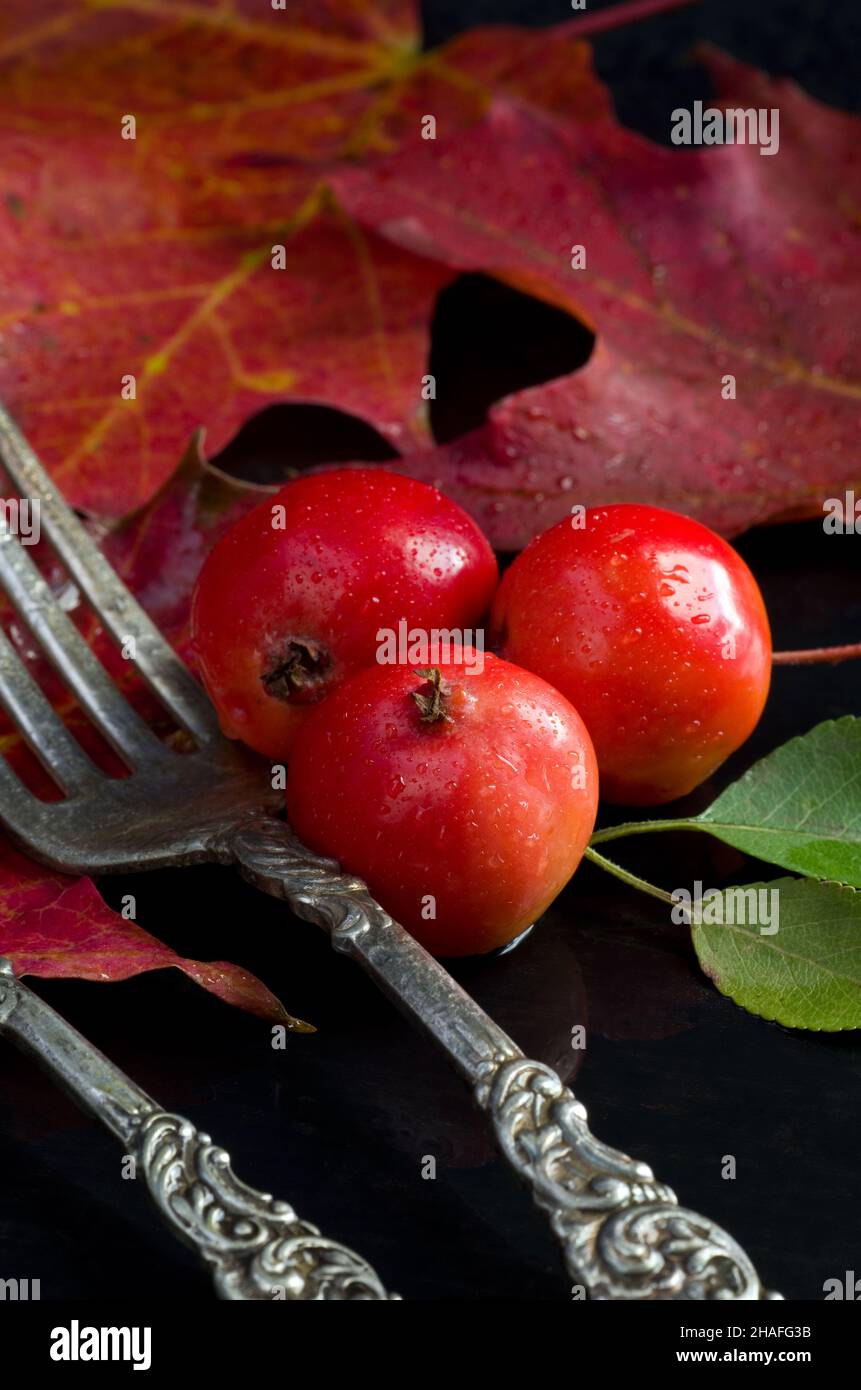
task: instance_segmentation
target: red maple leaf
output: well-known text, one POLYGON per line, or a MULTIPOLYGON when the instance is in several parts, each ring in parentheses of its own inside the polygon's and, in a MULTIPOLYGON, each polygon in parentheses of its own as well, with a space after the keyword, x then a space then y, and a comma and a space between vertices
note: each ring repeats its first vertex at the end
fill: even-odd
POLYGON ((484 122, 449 139, 415 144, 369 168, 344 171, 334 179, 338 195, 357 218, 393 242, 456 270, 489 272, 576 315, 595 330, 596 346, 588 365, 567 377, 508 397, 493 408, 484 427, 450 445, 410 457, 407 471, 443 485, 481 521, 498 548, 516 549, 579 504, 642 500, 693 514, 727 535, 766 520, 819 514, 829 493, 861 484, 857 447, 861 418, 861 261, 857 212, 861 191, 861 121, 820 105, 787 81, 776 81, 712 52, 708 65, 729 106, 780 109, 780 151, 768 157, 750 143, 684 150, 657 146, 608 118, 584 123, 532 103, 497 100, 484 122))

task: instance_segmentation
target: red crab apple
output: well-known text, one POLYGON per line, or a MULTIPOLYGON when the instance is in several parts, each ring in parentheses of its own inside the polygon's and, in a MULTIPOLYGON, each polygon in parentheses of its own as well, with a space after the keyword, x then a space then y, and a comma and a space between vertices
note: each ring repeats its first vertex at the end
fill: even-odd
POLYGON ((488 610, 498 577, 495 557, 481 530, 460 507, 431 486, 380 468, 337 469, 301 478, 265 500, 233 526, 207 557, 197 581, 192 604, 192 634, 199 670, 226 734, 273 758, 287 759, 308 709, 332 692, 348 674, 374 661, 381 630, 394 631, 404 621, 410 629, 470 629, 488 610))
POLYGON ((767 614, 757 583, 743 560, 722 538, 690 518, 656 507, 624 504, 581 510, 531 542, 505 573, 493 605, 490 639, 493 650, 543 676, 574 703, 590 732, 598 758, 602 795, 611 802, 658 805, 686 794, 710 775, 752 733, 765 703, 770 683, 771 641, 767 614))
POLYGON ((338 859, 346 870, 362 877, 385 909, 435 955, 459 956, 486 952, 512 941, 543 912, 577 868, 593 827, 599 796, 594 750, 583 722, 567 700, 538 676, 487 654, 479 665, 465 652, 464 659, 429 668, 377 665, 356 674, 309 716, 287 772, 287 808, 290 822, 301 839, 316 852, 338 859))

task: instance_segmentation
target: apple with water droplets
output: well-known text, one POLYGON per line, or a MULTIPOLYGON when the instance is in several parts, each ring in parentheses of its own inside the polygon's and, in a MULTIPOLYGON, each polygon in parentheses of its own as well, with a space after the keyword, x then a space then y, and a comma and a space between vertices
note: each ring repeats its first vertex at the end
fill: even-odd
POLYGON ((750 735, 761 715, 769 689, 772 653, 769 623, 760 590, 748 566, 727 542, 697 521, 670 511, 641 504, 623 504, 580 509, 533 541, 505 572, 492 609, 490 643, 501 656, 541 675, 570 699, 589 729, 598 759, 602 796, 612 802, 635 805, 661 804, 685 795, 701 783, 750 735))

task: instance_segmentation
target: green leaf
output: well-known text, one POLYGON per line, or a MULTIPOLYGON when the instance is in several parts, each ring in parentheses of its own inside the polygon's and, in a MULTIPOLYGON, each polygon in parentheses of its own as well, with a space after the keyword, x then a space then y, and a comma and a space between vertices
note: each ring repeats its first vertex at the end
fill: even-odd
POLYGON ((813 878, 831 880, 861 888, 861 719, 848 716, 820 724, 804 735, 791 740, 760 761, 721 794, 701 816, 622 824, 596 832, 589 844, 596 845, 627 836, 662 830, 689 830, 705 832, 757 858, 813 878))
MULTIPOLYGON (((790 1027, 834 1031, 861 1027, 861 895, 850 887, 787 877, 767 884, 758 883, 720 891, 723 907, 711 912, 723 920, 697 922, 695 913, 692 925, 693 943, 702 968, 721 992, 750 1012, 790 1027), (734 899, 734 913, 729 912, 729 897, 733 894, 764 891, 778 896, 764 900, 767 907, 760 920, 779 927, 772 935, 755 924, 740 924, 731 918, 751 916, 738 911, 739 898, 734 899)), ((702 916, 710 915, 703 901, 702 916)))
POLYGON ((805 735, 791 740, 757 763, 726 790, 693 824, 755 857, 811 877, 834 880, 861 888, 861 719, 850 716, 820 724, 805 735))

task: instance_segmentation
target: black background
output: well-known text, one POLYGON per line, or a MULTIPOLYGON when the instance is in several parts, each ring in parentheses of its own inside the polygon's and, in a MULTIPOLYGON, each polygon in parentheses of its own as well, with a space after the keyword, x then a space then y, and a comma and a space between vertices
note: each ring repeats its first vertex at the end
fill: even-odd
MULTIPOLYGON (((243 884, 232 871, 204 868, 102 882, 111 904, 132 891, 141 925, 190 957, 234 960, 259 974, 318 1033, 288 1038, 286 1051, 273 1051, 268 1026, 219 1003, 172 970, 109 987, 77 982, 38 982, 37 989, 164 1105, 187 1115, 229 1149, 240 1177, 292 1200, 301 1214, 370 1258, 389 1285, 411 1300, 568 1299, 555 1247, 542 1221, 492 1152, 484 1125, 448 1065, 408 1028, 352 965, 335 957, 323 935, 243 884), (421 1180, 426 1155, 437 1158, 437 1179, 421 1180)), ((465 963, 456 974, 529 1054, 551 1062, 573 1080, 598 1136, 648 1161, 686 1204, 715 1218, 743 1242, 767 1283, 794 1299, 822 1299, 823 1281, 860 1268, 856 1095, 861 1051, 854 1036, 796 1033, 749 1016, 716 993, 700 973, 684 929, 668 925, 663 908, 585 867, 525 945, 506 958, 465 963), (588 1024, 587 1053, 571 1051, 571 1027, 588 1024), (722 1158, 737 1159, 736 1181, 721 1179, 722 1158)), ((140 1184, 121 1180, 119 1147, 98 1124, 83 1116, 27 1061, 3 1046, 0 1106, 0 1277, 40 1278, 43 1299, 211 1299, 209 1277, 157 1222, 140 1184)), ((822 100, 856 110, 861 89, 861 9, 854 3, 711 1, 599 38, 596 59, 626 123, 665 141, 671 109, 708 93, 688 50, 704 37, 776 73, 792 75, 822 100)), ((576 324, 562 331, 541 308, 473 281, 455 289, 437 316, 433 363, 456 387, 464 424, 503 391, 556 373, 561 354, 581 362, 589 348, 576 324), (529 344, 512 383, 507 353, 490 350, 501 334, 529 344), (475 294, 486 309, 476 327, 475 294)), ((861 536, 829 537, 816 522, 749 533, 738 545, 763 585, 778 649, 861 639, 861 536)), ((681 810, 698 809, 756 757, 823 719, 861 711, 861 663, 776 671, 766 715, 752 740, 681 810)), ((666 836, 629 843, 624 861, 666 887, 778 876, 701 837, 666 836)), ((427 38, 434 44, 477 22, 551 23, 571 16, 564 1, 455 0, 425 5, 427 38)), ((341 427, 323 418, 306 454, 341 457, 325 440, 341 427)), ((246 434, 227 461, 246 458, 255 436, 246 434)), ((265 426, 275 439, 287 418, 276 414, 265 426)), ((439 433, 458 428, 451 414, 439 433)))

